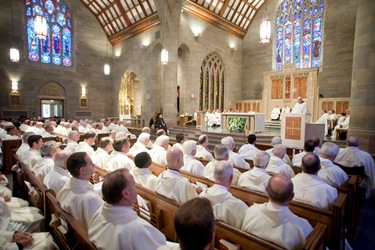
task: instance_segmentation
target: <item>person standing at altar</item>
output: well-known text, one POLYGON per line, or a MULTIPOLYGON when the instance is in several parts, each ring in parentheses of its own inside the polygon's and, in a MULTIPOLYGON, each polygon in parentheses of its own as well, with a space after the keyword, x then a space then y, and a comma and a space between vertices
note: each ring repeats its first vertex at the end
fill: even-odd
POLYGON ((291 113, 295 113, 299 114, 297 113, 306 114, 310 114, 310 113, 307 103, 303 101, 302 97, 298 97, 297 100, 297 102, 293 108, 291 113))

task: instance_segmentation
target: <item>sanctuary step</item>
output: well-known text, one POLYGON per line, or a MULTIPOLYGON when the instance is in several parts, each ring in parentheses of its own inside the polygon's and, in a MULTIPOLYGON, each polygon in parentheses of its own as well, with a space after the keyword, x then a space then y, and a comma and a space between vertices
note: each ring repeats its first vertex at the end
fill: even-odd
POLYGON ((281 121, 266 121, 265 123, 265 127, 266 129, 281 130, 281 121))

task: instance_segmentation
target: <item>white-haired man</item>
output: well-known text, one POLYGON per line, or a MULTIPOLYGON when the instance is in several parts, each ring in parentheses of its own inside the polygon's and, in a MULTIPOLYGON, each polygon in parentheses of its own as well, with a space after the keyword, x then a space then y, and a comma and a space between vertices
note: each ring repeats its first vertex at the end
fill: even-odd
POLYGON ((279 173, 283 173, 290 177, 291 178, 295 176, 293 169, 287 164, 282 160, 284 156, 286 153, 286 148, 283 144, 274 145, 273 154, 270 159, 270 160, 266 169, 267 172, 275 174, 279 173))
POLYGON ((216 219, 221 220, 230 225, 240 229, 242 225, 245 215, 246 211, 248 207, 244 202, 234 197, 229 191, 232 182, 233 176, 233 168, 229 162, 225 161, 219 161, 215 167, 214 174, 215 184, 211 187, 202 192, 199 196, 203 198, 207 198, 210 200, 214 213, 216 219))
POLYGON ((71 154, 70 152, 63 151, 61 150, 56 153, 53 159, 54 165, 49 173, 45 176, 43 180, 43 184, 49 189, 52 189, 55 193, 56 194, 60 191, 69 180, 72 177, 67 169, 66 162, 68 158, 71 154))
POLYGON ((169 136, 165 135, 160 135, 162 136, 157 137, 152 149, 149 152, 153 162, 163 165, 167 165, 166 156, 169 145, 169 136))
POLYGON ((187 171, 193 174, 202 175, 204 170, 204 165, 194 157, 196 153, 196 142, 193 140, 188 140, 183 143, 184 162, 184 166, 180 169, 186 171, 187 171))
POLYGON ((246 169, 250 169, 250 165, 245 161, 243 157, 232 151, 235 147, 235 144, 234 139, 230 136, 228 136, 221 139, 221 143, 227 146, 229 150, 229 157, 228 161, 232 164, 233 167, 237 167, 246 169))
POLYGON ((320 160, 321 169, 319 170, 318 175, 320 177, 328 184, 332 186, 340 186, 344 184, 348 179, 348 175, 338 166, 333 163, 333 162, 337 155, 339 151, 339 147, 335 144, 331 142, 327 142, 322 145, 320 160))
POLYGON ((197 145, 197 148, 195 157, 200 158, 200 157, 207 161, 211 161, 214 160, 213 156, 209 150, 208 149, 208 145, 209 141, 208 140, 208 136, 204 134, 203 134, 199 136, 198 141, 199 145, 197 145))
MULTIPOLYGON (((266 152, 270 154, 272 157, 273 153, 273 150, 274 146, 278 144, 282 144, 282 140, 281 137, 277 136, 275 137, 273 137, 271 141, 272 148, 266 150, 266 152)), ((283 158, 283 160, 286 164, 291 165, 291 161, 288 155, 286 153, 283 158)))
POLYGON ((54 165, 53 158, 60 149, 59 146, 56 141, 47 141, 41 146, 40 151, 43 156, 43 158, 39 159, 33 167, 31 168, 35 175, 42 181, 43 181, 44 177, 50 172, 54 165))
POLYGON ((68 133, 68 141, 66 147, 65 146, 64 150, 71 153, 77 152, 76 151, 78 147, 78 142, 80 139, 80 135, 78 131, 73 130, 68 133))
POLYGON ((130 149, 128 153, 129 156, 135 157, 138 153, 143 152, 149 152, 149 150, 147 147, 148 144, 150 140, 150 134, 146 133, 142 133, 138 136, 137 141, 130 149))
POLYGON ((266 193, 266 188, 268 184, 268 182, 271 177, 265 170, 267 166, 270 159, 270 155, 266 152, 261 151, 256 154, 256 155, 253 161, 254 165, 253 169, 250 170, 246 172, 242 173, 238 181, 238 186, 253 190, 255 190, 261 192, 266 193))

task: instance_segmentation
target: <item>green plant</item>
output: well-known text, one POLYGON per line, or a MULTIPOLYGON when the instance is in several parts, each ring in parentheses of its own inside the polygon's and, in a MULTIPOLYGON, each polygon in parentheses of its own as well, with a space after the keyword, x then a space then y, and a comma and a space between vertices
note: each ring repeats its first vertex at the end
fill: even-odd
POLYGON ((240 132, 244 130, 246 122, 245 123, 246 118, 230 118, 228 121, 228 128, 229 130, 233 130, 240 131, 240 132))

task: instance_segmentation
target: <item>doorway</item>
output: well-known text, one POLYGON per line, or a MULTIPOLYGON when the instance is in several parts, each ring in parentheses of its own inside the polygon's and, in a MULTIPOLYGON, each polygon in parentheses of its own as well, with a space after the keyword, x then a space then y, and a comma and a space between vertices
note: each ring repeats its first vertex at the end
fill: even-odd
POLYGON ((63 117, 64 115, 64 111, 63 106, 64 108, 64 102, 63 100, 51 99, 49 100, 45 99, 41 99, 41 116, 45 118, 57 116, 59 116, 63 117))

